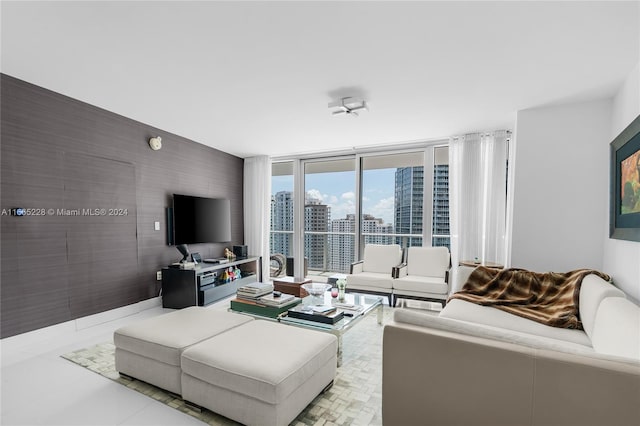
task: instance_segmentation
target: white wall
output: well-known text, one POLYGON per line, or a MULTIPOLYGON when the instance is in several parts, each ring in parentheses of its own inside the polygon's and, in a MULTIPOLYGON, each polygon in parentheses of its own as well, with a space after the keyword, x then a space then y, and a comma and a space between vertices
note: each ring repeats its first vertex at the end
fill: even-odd
MULTIPOLYGON (((615 283, 636 301, 640 301, 640 243, 613 239, 609 238, 609 220, 607 214, 604 242, 603 270, 613 276, 615 283)), ((640 63, 638 63, 614 98, 612 110, 612 126, 610 136, 611 141, 640 114, 640 63)), ((607 150, 610 147, 606 143, 607 150)))
POLYGON ((611 100, 595 101, 551 106, 519 111, 517 115, 515 138, 516 142, 511 252, 511 266, 540 271, 567 271, 580 268, 603 269, 602 225, 608 218, 608 144, 611 139, 611 100))

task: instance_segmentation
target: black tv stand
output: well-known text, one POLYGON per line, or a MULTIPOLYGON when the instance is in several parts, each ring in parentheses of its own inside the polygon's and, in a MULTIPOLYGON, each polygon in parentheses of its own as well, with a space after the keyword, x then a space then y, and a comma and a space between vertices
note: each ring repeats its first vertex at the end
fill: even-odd
POLYGON ((234 294, 240 286, 261 280, 260 274, 261 268, 261 257, 249 257, 242 259, 219 264, 205 263, 197 264, 194 269, 162 268, 162 305, 166 308, 179 309, 190 306, 205 306, 234 294), (223 271, 230 267, 238 267, 241 271, 241 278, 225 283, 220 281, 223 271))

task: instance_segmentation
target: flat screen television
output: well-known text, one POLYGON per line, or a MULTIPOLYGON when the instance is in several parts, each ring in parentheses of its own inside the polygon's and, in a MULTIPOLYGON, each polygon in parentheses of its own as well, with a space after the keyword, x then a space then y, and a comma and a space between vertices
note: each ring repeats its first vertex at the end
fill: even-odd
POLYGON ((178 194, 173 194, 173 244, 219 243, 231 241, 230 200, 226 199, 198 197, 178 194))

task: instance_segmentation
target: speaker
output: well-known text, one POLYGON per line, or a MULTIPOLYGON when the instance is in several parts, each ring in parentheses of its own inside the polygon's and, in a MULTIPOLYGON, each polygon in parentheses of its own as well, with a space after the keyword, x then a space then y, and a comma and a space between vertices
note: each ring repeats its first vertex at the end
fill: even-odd
POLYGON ((248 250, 246 245, 234 245, 233 248, 233 254, 238 258, 247 258, 248 256, 248 250))
MULTIPOLYGON (((286 275, 292 277, 294 276, 294 258, 292 257, 287 257, 286 262, 286 275)), ((308 258, 304 257, 304 276, 305 278, 308 274, 308 258)))

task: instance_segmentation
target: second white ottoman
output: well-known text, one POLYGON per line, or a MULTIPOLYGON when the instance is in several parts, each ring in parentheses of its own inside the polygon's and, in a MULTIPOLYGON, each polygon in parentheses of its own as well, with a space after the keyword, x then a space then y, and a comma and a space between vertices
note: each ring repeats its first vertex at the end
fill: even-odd
POLYGON ((217 413, 247 425, 287 425, 321 392, 332 382, 335 376, 337 361, 337 338, 331 334, 284 325, 261 320, 256 320, 206 340, 185 350, 182 355, 182 398, 217 413))

